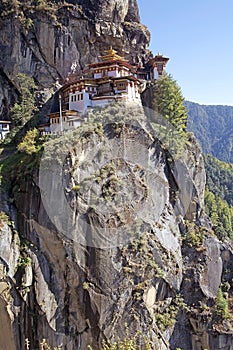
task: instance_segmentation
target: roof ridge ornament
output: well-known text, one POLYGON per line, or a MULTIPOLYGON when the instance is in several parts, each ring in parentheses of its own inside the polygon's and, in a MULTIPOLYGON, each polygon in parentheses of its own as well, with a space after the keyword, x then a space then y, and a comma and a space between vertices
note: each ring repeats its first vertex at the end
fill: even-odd
POLYGON ((117 50, 114 50, 111 45, 109 49, 104 51, 106 54, 102 56, 99 57, 103 60, 102 61, 116 60, 119 60, 127 62, 127 60, 123 57, 117 54, 117 50))

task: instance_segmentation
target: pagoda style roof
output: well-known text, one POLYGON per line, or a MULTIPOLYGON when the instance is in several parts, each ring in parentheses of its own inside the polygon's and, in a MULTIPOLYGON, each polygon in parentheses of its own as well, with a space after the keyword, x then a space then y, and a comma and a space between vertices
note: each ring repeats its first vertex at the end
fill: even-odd
POLYGON ((98 62, 91 64, 89 64, 89 68, 99 68, 103 67, 104 68, 108 66, 114 65, 123 66, 129 68, 131 70, 136 70, 136 67, 132 66, 131 64, 126 61, 122 60, 108 60, 110 61, 98 62))
POLYGON ((169 58, 163 56, 163 55, 159 53, 155 56, 153 57, 155 58, 150 59, 150 64, 153 65, 159 63, 163 63, 165 66, 169 60, 169 58))
MULTIPOLYGON (((67 117, 78 117, 80 114, 81 113, 75 110, 63 110, 62 113, 63 118, 64 116, 67 117)), ((50 118, 58 117, 60 116, 60 112, 55 112, 53 113, 49 113, 47 116, 50 118)))
POLYGON ((106 82, 113 81, 123 81, 128 80, 140 82, 140 79, 139 79, 132 75, 126 75, 128 76, 117 77, 107 76, 99 78, 85 79, 84 78, 78 79, 75 81, 69 82, 64 85, 60 90, 64 92, 67 88, 73 87, 80 84, 80 85, 96 87, 106 82))
POLYGON ((40 124, 36 127, 40 130, 41 129, 43 129, 46 127, 49 127, 50 125, 50 123, 42 123, 44 124, 40 124))
POLYGON ((117 54, 117 51, 111 48, 110 49, 105 51, 107 55, 99 56, 101 58, 101 62, 96 62, 88 65, 89 68, 99 68, 103 67, 103 68, 107 66, 114 65, 124 66, 132 70, 137 68, 128 63, 128 62, 126 59, 117 54))
POLYGON ((66 89, 72 86, 74 86, 78 84, 82 84, 82 85, 95 87, 97 86, 96 81, 96 79, 92 78, 87 78, 89 79, 83 78, 77 78, 76 76, 76 80, 73 76, 71 81, 68 80, 63 86, 62 86, 60 90, 64 92, 66 89))
POLYGON ((116 81, 121 80, 119 81, 125 80, 129 80, 140 81, 139 79, 132 75, 128 75, 126 76, 117 77, 111 76, 107 76, 95 79, 96 83, 99 84, 100 84, 106 81, 116 81))
POLYGON ((112 49, 112 47, 110 47, 110 49, 105 51, 106 53, 107 54, 99 57, 103 60, 101 61, 113 61, 117 60, 126 61, 128 60, 126 60, 122 57, 118 55, 116 50, 112 49))

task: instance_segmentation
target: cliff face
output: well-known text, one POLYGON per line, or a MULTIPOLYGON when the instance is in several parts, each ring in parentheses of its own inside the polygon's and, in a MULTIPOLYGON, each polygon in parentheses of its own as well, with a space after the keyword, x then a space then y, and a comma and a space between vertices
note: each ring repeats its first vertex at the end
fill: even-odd
MULTIPOLYGON (((124 106, 123 111, 111 105, 100 118, 97 111, 95 119, 63 138, 47 141, 45 151, 34 156, 15 154, 6 159, 1 170, 5 187, 0 194, 0 329, 0 349, 24 350, 28 340, 31 349, 38 349, 44 337, 52 348, 61 344, 64 350, 86 350, 88 345, 98 350, 105 339, 116 340, 126 335, 126 323, 131 337, 139 331, 151 340, 153 349, 218 350, 233 350, 231 321, 223 315, 223 308, 217 304, 216 298, 221 282, 225 300, 230 300, 232 289, 232 274, 233 250, 230 242, 220 242, 211 231, 211 224, 203 211, 205 172, 200 147, 191 135, 178 156, 164 145, 157 131, 150 122, 154 114, 124 106)), ((111 45, 132 62, 142 62, 148 53, 149 32, 140 23, 137 4, 134 0, 123 1, 69 0, 69 4, 53 0, 53 6, 38 8, 25 6, 29 1, 1 17, 0 57, 1 67, 0 92, 3 117, 17 97, 16 73, 23 72, 35 77, 41 90, 50 91, 56 90, 56 80, 62 81, 69 72, 81 71, 85 65, 95 60, 111 45)), ((150 89, 144 95, 144 106, 150 106, 150 89)))
POLYGON ((32 349, 37 349, 44 337, 52 347, 63 344, 62 349, 86 349, 89 344, 95 349, 101 349, 101 344, 104 339, 116 340, 125 336, 127 323, 130 336, 141 330, 153 342, 153 349, 175 349, 179 347, 186 349, 232 349, 232 335, 229 320, 222 325, 215 313, 215 299, 222 280, 230 279, 230 270, 232 263, 232 251, 229 245, 219 242, 209 229, 209 224, 202 211, 205 176, 203 161, 198 144, 192 137, 177 159, 171 149, 169 153, 162 146, 157 134, 142 111, 124 106, 120 114, 118 108, 110 106, 100 120, 97 112, 96 119, 63 138, 52 140, 45 144, 45 150, 39 161, 29 156, 22 161, 16 158, 12 168, 5 164, 3 173, 10 185, 10 203, 2 197, 1 209, 13 219, 1 217, 1 319, 5 326, 5 332, 0 334, 0 347, 19 350, 25 349, 25 340, 29 339, 32 349))
POLYGON ((0 45, 0 67, 1 71, 0 90, 0 110, 4 118, 8 115, 9 107, 17 97, 17 82, 16 75, 20 72, 32 76, 38 84, 38 89, 48 94, 57 90, 56 81, 62 83, 69 73, 81 72, 85 65, 97 60, 102 53, 111 46, 132 62, 141 62, 147 55, 150 36, 149 32, 140 22, 138 7, 135 0, 100 1, 86 1, 50 2, 50 5, 39 6, 28 0, 24 2, 18 7, 14 7, 14 3, 9 3, 0 18, 0 28, 1 32, 0 45))

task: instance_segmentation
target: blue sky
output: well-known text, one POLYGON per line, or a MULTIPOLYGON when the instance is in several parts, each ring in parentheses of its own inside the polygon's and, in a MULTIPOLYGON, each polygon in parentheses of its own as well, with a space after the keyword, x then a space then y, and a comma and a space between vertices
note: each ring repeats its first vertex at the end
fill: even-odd
POLYGON ((151 43, 150 48, 155 53, 159 52, 170 58, 167 68, 167 72, 172 74, 177 81, 182 90, 184 97, 188 100, 204 104, 214 104, 233 105, 233 0, 138 0, 141 18, 142 23, 146 25, 151 33, 151 43))

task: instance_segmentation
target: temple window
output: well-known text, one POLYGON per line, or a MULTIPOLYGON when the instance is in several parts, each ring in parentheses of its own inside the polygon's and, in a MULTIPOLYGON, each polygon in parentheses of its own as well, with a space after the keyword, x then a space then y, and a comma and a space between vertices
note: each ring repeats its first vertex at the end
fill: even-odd
POLYGON ((124 83, 119 83, 118 82, 117 87, 122 90, 126 88, 126 84, 124 83))

